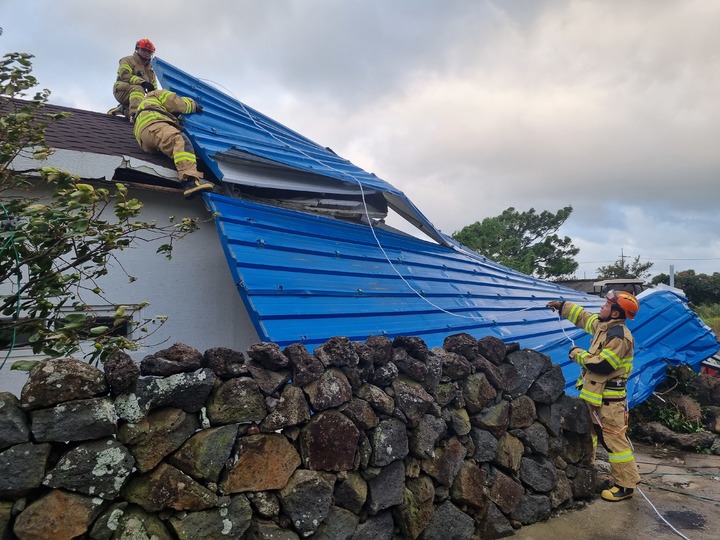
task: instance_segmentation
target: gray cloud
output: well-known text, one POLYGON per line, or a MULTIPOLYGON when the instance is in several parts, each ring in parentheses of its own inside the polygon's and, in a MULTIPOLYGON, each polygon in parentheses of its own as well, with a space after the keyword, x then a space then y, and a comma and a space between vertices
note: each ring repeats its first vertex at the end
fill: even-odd
POLYGON ((720 223, 715 207, 720 194, 720 104, 720 38, 716 30, 720 6, 715 0, 623 1, 558 0, 418 2, 410 0, 324 0, 177 2, 27 0, 0 4, 0 45, 5 51, 25 50, 36 54, 35 73, 42 85, 53 90, 52 102, 102 111, 112 106, 111 86, 118 58, 130 52, 136 39, 149 36, 157 45, 159 56, 195 76, 215 83, 232 95, 357 163, 402 189, 439 228, 448 233, 509 207, 555 210, 571 203, 575 210, 561 232, 572 237, 580 248, 581 274, 616 259, 620 252, 658 259, 658 273, 674 259, 677 266, 709 273, 719 269, 720 246, 716 236, 720 223))

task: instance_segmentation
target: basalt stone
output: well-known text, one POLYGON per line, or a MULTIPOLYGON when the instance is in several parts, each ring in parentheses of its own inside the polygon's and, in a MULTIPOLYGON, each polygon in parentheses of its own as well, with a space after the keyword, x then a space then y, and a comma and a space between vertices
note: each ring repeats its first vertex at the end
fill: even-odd
POLYGON ((159 540, 176 540, 177 537, 170 532, 165 524, 166 523, 154 514, 147 512, 140 507, 135 505, 130 505, 122 514, 119 518, 113 520, 113 534, 112 538, 130 539, 131 538, 159 540))
POLYGON ((344 471, 352 469, 359 440, 359 430, 350 419, 338 411, 331 410, 316 414, 308 424, 302 429, 300 437, 300 447, 302 459, 306 468, 314 470, 337 471, 344 471))
POLYGON ((359 357, 351 341, 346 337, 333 337, 326 342, 315 349, 315 355, 322 363, 326 368, 334 366, 341 367, 345 366, 354 367, 359 364, 359 357))
POLYGON ((572 486, 573 499, 590 499, 595 496, 597 480, 597 474, 594 469, 588 468, 578 468, 571 482, 572 486))
POLYGON ((510 403, 504 400, 485 409, 481 413, 471 416, 471 422, 473 426, 488 430, 497 438, 501 437, 506 431, 509 423, 510 407, 510 403))
POLYGON ((393 348, 392 341, 385 336, 371 335, 366 339, 365 344, 372 350, 373 364, 377 367, 382 366, 392 361, 393 357, 393 348))
POLYGON ((372 406, 375 411, 382 414, 388 415, 392 413, 395 407, 395 402, 387 393, 377 386, 370 384, 365 384, 357 391, 357 397, 364 399, 372 406))
POLYGON ((72 358, 62 358, 41 361, 30 370, 27 381, 22 390, 20 400, 21 408, 26 411, 49 407, 64 402, 88 399, 104 395, 108 392, 108 387, 104 372, 88 364, 72 358))
POLYGON ((583 435, 590 433, 592 429, 589 412, 586 403, 580 398, 563 395, 557 401, 557 405, 560 409, 561 419, 561 425, 564 430, 583 435))
POLYGON ((363 399, 357 398, 353 399, 342 408, 340 409, 346 416, 352 420, 359 429, 364 430, 370 429, 376 427, 379 421, 371 405, 363 399))
POLYGON ((133 361, 129 355, 122 351, 117 351, 108 358, 103 365, 104 373, 110 388, 111 395, 115 396, 132 391, 140 375, 140 367, 137 363, 133 361))
POLYGON ((497 393, 495 389, 488 381, 484 373, 474 373, 465 378, 461 384, 463 400, 468 411, 471 414, 479 413, 487 404, 491 402, 497 397, 497 393))
POLYGON ((213 388, 217 376, 209 368, 203 368, 191 373, 180 373, 166 377, 148 376, 139 378, 132 393, 119 395, 115 400, 115 408, 120 419, 130 422, 137 422, 152 409, 163 407, 173 407, 181 409, 187 412, 198 412, 205 406, 207 398, 213 388))
POLYGON ((108 500, 113 500, 118 496, 123 485, 130 475, 135 461, 126 447, 114 439, 102 439, 80 444, 63 454, 53 469, 48 472, 43 483, 48 486, 55 488, 60 488, 108 500))
POLYGON ((112 400, 108 398, 94 398, 62 403, 47 409, 31 411, 31 429, 35 440, 39 442, 51 442, 82 441, 116 435, 118 418, 112 400))
POLYGON ((289 381, 291 376, 289 370, 278 369, 277 371, 266 369, 263 365, 258 362, 251 360, 246 363, 246 368, 261 390, 267 396, 272 396, 277 392, 289 381))
POLYGON ((123 489, 123 495, 128 502, 138 504, 148 512, 157 512, 164 509, 171 509, 179 511, 192 511, 201 510, 213 507, 218 504, 218 496, 202 486, 180 470, 165 463, 161 463, 158 467, 151 472, 133 477, 123 489))
POLYGON ((41 485, 52 448, 50 444, 37 444, 28 442, 15 445, 0 453, 0 495, 0 499, 23 497, 41 485))
POLYGON ((304 345, 298 343, 287 346, 284 350, 284 354, 287 356, 292 367, 292 377, 295 384, 301 387, 319 378, 324 372, 324 367, 321 361, 309 352, 304 345))
POLYGON ((394 339, 392 344, 395 349, 400 348, 404 349, 411 356, 423 362, 427 361, 429 353, 429 349, 425 343, 421 338, 415 337, 399 336, 394 339))
POLYGON ((557 476, 557 482, 555 486, 548 495, 553 509, 557 508, 572 498, 572 486, 569 480, 565 474, 559 473, 557 476))
POLYGON ((450 494, 451 498, 455 503, 463 505, 469 505, 477 509, 482 509, 486 506, 487 498, 485 491, 488 473, 470 461, 466 461, 462 463, 460 468, 451 487, 450 494))
POLYGON ((544 495, 526 494, 520 501, 515 508, 510 514, 510 518, 518 521, 524 525, 535 523, 541 521, 547 520, 550 516, 552 508, 549 497, 544 495))
POLYGON ((490 498, 505 515, 510 514, 516 507, 525 494, 525 490, 523 486, 499 470, 495 469, 491 476, 492 486, 489 493, 490 498))
POLYGON ((405 538, 416 539, 429 524, 434 512, 435 489, 432 480, 426 476, 422 476, 407 480, 404 491, 402 503, 393 509, 395 520, 405 538))
POLYGON ((291 519, 293 527, 304 537, 313 534, 327 517, 331 508, 335 474, 300 469, 295 471, 287 483, 279 492, 282 511, 291 519))
POLYGON ((291 426, 294 426, 310 420, 310 410, 302 389, 292 384, 286 386, 281 395, 276 407, 263 421, 260 426, 261 431, 271 432, 291 426))
POLYGON ((313 540, 347 540, 351 538, 355 531, 359 522, 359 517, 353 513, 337 506, 332 506, 329 511, 327 517, 313 535, 313 540))
POLYGON ((421 384, 407 377, 400 377, 391 384, 394 391, 396 404, 406 417, 411 427, 415 427, 433 402, 432 396, 423 388, 421 384))
POLYGON ((507 361, 517 369, 517 376, 510 380, 508 391, 514 398, 527 393, 528 390, 541 374, 550 369, 552 365, 550 358, 547 356, 531 349, 523 349, 507 355, 507 361))
POLYGON ((524 440, 524 444, 534 453, 547 456, 549 452, 549 439, 547 431, 543 425, 538 422, 535 422, 523 430, 525 434, 524 440))
POLYGON ((237 377, 247 376, 248 374, 245 364, 245 357, 242 352, 223 347, 214 347, 206 350, 203 355, 203 365, 213 371, 220 379, 225 380, 237 377))
POLYGON ((392 361, 386 364, 376 368, 370 381, 373 384, 381 388, 384 388, 390 386, 394 380, 399 376, 399 371, 397 367, 392 361))
POLYGON ((351 540, 389 540, 393 538, 394 530, 394 522, 390 510, 386 510, 375 516, 370 517, 365 521, 359 524, 351 540))
POLYGON ((532 456, 521 458, 520 475, 522 483, 536 492, 547 492, 553 489, 557 482, 557 474, 554 465, 544 457, 540 456, 532 456))
POLYGON ((453 437, 447 441, 446 446, 435 449, 435 455, 432 459, 424 460, 421 465, 422 470, 432 477, 440 484, 446 486, 451 486, 466 457, 467 450, 457 438, 453 437))
POLYGON ((469 415, 466 409, 462 408, 449 408, 445 410, 443 418, 447 420, 452 432, 456 435, 461 436, 469 434, 472 428, 469 415))
POLYGON ((402 460, 397 460, 382 468, 379 474, 374 478, 368 481, 368 493, 367 508, 370 515, 375 515, 383 510, 402 503, 405 484, 405 468, 402 460))
POLYGON ((509 426, 510 429, 527 428, 532 424, 536 417, 536 408, 535 403, 529 396, 520 396, 511 401, 511 408, 509 426))
POLYGON ((224 493, 233 493, 263 491, 280 489, 285 486, 289 478, 301 463, 300 456, 284 435, 278 434, 258 434, 238 438, 238 450, 228 466, 225 479, 220 483, 224 493))
POLYGON ((437 352, 435 353, 440 357, 442 364, 442 374, 445 380, 462 380, 475 371, 470 361, 460 354, 451 351, 447 351, 440 348, 436 348, 437 352))
POLYGON ((451 538, 465 538, 469 539, 473 536, 475 525, 474 519, 449 501, 446 501, 438 507, 437 507, 428 525, 421 536, 422 540, 441 540, 451 538))
POLYGON ((284 355, 278 344, 264 342, 257 344, 251 345, 247 350, 248 357, 255 362, 259 363, 263 368, 270 370, 281 370, 288 367, 289 363, 288 357, 284 355))
POLYGON ((471 436, 475 449, 473 457, 477 463, 490 462, 496 458, 498 446, 498 440, 489 431, 472 427, 471 432, 471 436))
POLYGON ((493 462, 506 470, 517 472, 520 467, 522 457, 524 453, 524 445, 519 439, 506 432, 498 441, 498 448, 496 456, 493 462))
POLYGON ((433 396, 435 400, 440 407, 445 407, 459 396, 462 400, 462 392, 457 383, 455 382, 448 382, 444 383, 440 383, 433 391, 433 396))
POLYGON ((20 407, 20 403, 17 397, 8 392, 0 392, 0 450, 2 450, 16 444, 27 442, 30 438, 30 431, 25 414, 20 407))
POLYGON ((257 514, 262 518, 271 519, 276 519, 280 514, 280 503, 277 495, 273 492, 258 492, 254 493, 249 493, 247 496, 253 510, 257 514))
POLYGON ((267 414, 265 399, 257 384, 252 378, 243 377, 226 381, 214 389, 207 402, 207 416, 213 425, 240 423, 262 422, 267 414))
POLYGON ((336 482, 334 490, 334 498, 335 504, 356 514, 360 514, 362 508, 366 501, 368 492, 368 487, 367 483, 360 473, 350 470, 344 478, 336 482))
POLYGON ((322 411, 333 407, 337 407, 351 400, 352 398, 352 390, 346 376, 338 368, 330 368, 320 378, 306 385, 303 389, 309 400, 313 411, 322 411))
POLYGON ((393 363, 397 366, 399 373, 405 374, 416 381, 422 383, 427 378, 427 368, 425 363, 413 357, 404 349, 400 348, 396 348, 394 351, 393 363))
POLYGON ((478 340, 478 350, 480 354, 494 364, 499 366, 501 364, 505 361, 506 355, 509 351, 505 343, 499 338, 492 336, 486 336, 478 340))
POLYGON ((493 539, 506 537, 514 535, 514 530, 510 522, 507 518, 494 503, 489 503, 485 518, 480 526, 481 538, 493 539))
POLYGON ((417 427, 410 431, 409 447, 413 456, 422 459, 428 459, 434 457, 434 450, 440 441, 447 433, 447 424, 442 418, 438 418, 431 415, 424 415, 420 420, 417 427))
POLYGON ((185 442, 201 426, 197 415, 184 413, 181 409, 164 408, 154 411, 137 423, 128 423, 121 426, 118 433, 118 439, 129 446, 131 452, 136 461, 136 465, 139 471, 146 472, 154 468, 162 459, 182 446, 185 442))
POLYGON ((94 520, 100 513, 104 501, 99 498, 86 496, 61 490, 51 490, 27 506, 16 518, 13 531, 17 538, 26 539, 44 539, 77 538, 85 534, 94 520))
POLYGON ((389 418, 380 422, 377 428, 371 431, 370 438, 372 449, 371 465, 378 467, 382 467, 396 460, 401 459, 408 455, 409 450, 407 430, 404 423, 394 418, 389 418))
POLYGON ((565 386, 565 379, 561 367, 557 364, 553 364, 550 369, 540 375, 527 391, 527 396, 531 398, 538 403, 553 403, 564 392, 565 386))
POLYGON ((221 473, 232 451, 238 432, 238 426, 236 424, 205 429, 194 434, 175 452, 166 459, 171 464, 202 483, 212 482, 217 483, 221 473))
POLYGON ((472 361, 473 370, 485 374, 489 382, 499 393, 507 392, 509 384, 502 370, 481 355, 480 355, 472 361))
POLYGON ((248 500, 244 495, 238 495, 231 498, 229 504, 225 507, 184 513, 176 513, 167 521, 179 539, 184 540, 232 538, 241 538, 250 525, 252 518, 252 509, 248 500))
POLYGON ((480 354, 478 348, 478 340, 469 334, 465 333, 459 333, 447 337, 444 339, 442 347, 445 351, 458 354, 462 356, 469 361, 473 361, 480 354))
POLYGON ((163 376, 164 377, 180 373, 194 372, 202 367, 202 355, 197 349, 181 343, 175 343, 170 348, 159 351, 157 353, 147 356, 141 361, 140 365, 141 375, 163 376))

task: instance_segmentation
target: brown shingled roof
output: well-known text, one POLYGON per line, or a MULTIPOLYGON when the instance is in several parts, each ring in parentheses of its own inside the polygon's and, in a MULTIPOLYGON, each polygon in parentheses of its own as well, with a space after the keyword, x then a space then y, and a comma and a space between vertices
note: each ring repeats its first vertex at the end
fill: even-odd
MULTIPOLYGON (((51 148, 98 154, 129 157, 174 170, 173 160, 161 154, 148 154, 140 148, 133 134, 133 127, 123 116, 111 116, 107 114, 61 106, 46 103, 43 112, 50 114, 65 112, 70 113, 69 117, 50 123, 46 130, 46 142, 51 148)), ((118 169, 113 180, 158 186, 163 186, 177 188, 177 183, 149 173, 147 169, 141 171, 133 169, 118 169)), ((22 106, 29 102, 23 100, 13 99, 11 100, 0 100, 0 111, 10 103, 22 106)), ((202 163, 198 167, 203 170, 202 163)))

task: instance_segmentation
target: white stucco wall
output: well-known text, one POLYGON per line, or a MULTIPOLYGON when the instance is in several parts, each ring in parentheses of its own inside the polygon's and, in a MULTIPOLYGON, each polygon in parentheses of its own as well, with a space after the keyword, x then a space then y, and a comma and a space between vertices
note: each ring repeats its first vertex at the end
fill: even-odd
MULTIPOLYGON (((167 315, 168 319, 158 331, 146 339, 141 350, 130 353, 135 360, 179 342, 195 347, 202 352, 211 347, 226 347, 242 351, 259 340, 234 284, 210 213, 200 199, 185 202, 180 192, 155 192, 140 190, 131 193, 144 202, 143 220, 157 219, 161 224, 169 215, 198 217, 205 221, 199 230, 176 243, 171 261, 155 252, 160 243, 141 243, 120 253, 118 257, 127 273, 138 278, 132 284, 118 264, 109 265, 109 275, 100 283, 109 301, 114 304, 135 304, 146 301, 151 304, 143 310, 142 316, 167 315)), ((0 371, 0 391, 9 391, 18 396, 27 374, 8 369, 15 359, 27 356, 27 352, 15 351, 0 371)), ((101 304, 99 300, 86 297, 86 303, 101 304)), ((0 359, 1 363, 8 351, 4 351, 0 359)))

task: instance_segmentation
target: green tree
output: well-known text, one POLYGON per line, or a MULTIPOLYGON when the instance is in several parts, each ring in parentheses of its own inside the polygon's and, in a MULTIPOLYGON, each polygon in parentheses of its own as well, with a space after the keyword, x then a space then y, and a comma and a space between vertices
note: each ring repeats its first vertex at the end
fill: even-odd
MULTIPOLYGON (((675 273, 674 286, 684 291, 689 301, 696 306, 699 305, 720 304, 720 273, 716 272, 711 275, 703 274, 696 274, 695 270, 691 269, 675 273)), ((653 277, 652 282, 654 285, 661 283, 669 285, 669 275, 664 273, 653 277)))
POLYGON ((556 233, 572 212, 572 207, 568 206, 553 213, 545 210, 538 214, 533 207, 527 212, 519 212, 513 207, 506 209, 498 216, 487 218, 467 226, 452 235, 458 242, 499 263, 524 273, 545 279, 570 277, 579 266, 573 257, 579 253, 569 237, 561 237, 556 233))
MULTIPOLYGON (((55 356, 71 354, 79 350, 81 342, 95 342, 88 356, 90 361, 103 360, 117 350, 137 348, 139 342, 117 334, 113 329, 133 321, 133 313, 146 305, 117 306, 112 324, 97 324, 97 316, 83 297, 105 300, 97 279, 107 274, 107 263, 115 260, 118 252, 140 241, 159 241, 157 252, 171 258, 174 241, 197 229, 196 219, 170 219, 168 225, 160 226, 154 221, 139 220, 143 205, 138 199, 130 197, 124 184, 115 184, 111 189, 82 183, 78 177, 63 171, 38 165, 37 169, 20 174, 11 168, 12 161, 20 155, 42 161, 53 151, 45 145, 45 129, 53 122, 61 121, 67 114, 53 115, 42 111, 51 92, 44 90, 27 99, 27 91, 36 86, 38 81, 31 75, 31 54, 10 52, 0 60, 0 246, 0 348, 10 350, 0 364, 4 364, 19 336, 26 336, 34 352, 55 356), (40 199, 37 193, 44 183, 53 195, 40 199)), ((147 322, 141 318, 136 324, 147 322)))
POLYGON ((614 263, 610 265, 597 268, 598 278, 603 279, 621 279, 625 278, 636 279, 647 278, 650 274, 649 269, 655 264, 649 261, 644 263, 640 261, 640 256, 637 256, 633 259, 621 253, 620 258, 614 263))

